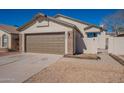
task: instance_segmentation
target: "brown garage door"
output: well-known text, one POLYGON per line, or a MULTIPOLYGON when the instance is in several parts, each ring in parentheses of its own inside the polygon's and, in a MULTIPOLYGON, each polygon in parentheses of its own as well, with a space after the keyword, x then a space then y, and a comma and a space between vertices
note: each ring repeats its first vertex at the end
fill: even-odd
POLYGON ((45 34, 34 34, 26 35, 25 50, 27 52, 40 53, 44 53, 59 54, 64 54, 65 52, 65 34, 63 33, 49 33, 45 34))

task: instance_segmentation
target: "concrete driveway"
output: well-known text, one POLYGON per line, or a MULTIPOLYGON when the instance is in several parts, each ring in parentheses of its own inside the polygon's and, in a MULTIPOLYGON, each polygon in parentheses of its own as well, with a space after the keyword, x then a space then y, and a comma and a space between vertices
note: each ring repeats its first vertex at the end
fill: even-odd
POLYGON ((10 83, 8 82, 17 83, 23 82, 29 78, 33 75, 37 73, 51 64, 55 63, 55 62, 61 58, 62 58, 62 55, 47 54, 43 54, 27 53, 24 53, 20 54, 12 55, 1 57, 0 58, 0 82, 4 82, 3 83, 5 82, 10 83))

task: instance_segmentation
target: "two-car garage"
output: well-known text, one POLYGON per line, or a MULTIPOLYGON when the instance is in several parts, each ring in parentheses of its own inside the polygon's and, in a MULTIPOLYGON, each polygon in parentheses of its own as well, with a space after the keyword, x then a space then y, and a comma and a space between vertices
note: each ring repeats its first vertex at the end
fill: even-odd
POLYGON ((75 52, 75 44, 74 42, 76 38, 74 33, 78 33, 78 32, 75 26, 69 23, 61 21, 52 17, 47 16, 47 17, 41 14, 38 14, 37 16, 32 19, 34 20, 32 20, 17 29, 20 31, 20 37, 19 41, 20 47, 20 52, 37 53, 57 54, 65 55, 66 54, 74 54, 75 52))
POLYGON ((65 34, 64 32, 60 32, 58 33, 44 33, 40 34, 42 33, 38 34, 26 34, 25 37, 25 52, 39 53, 43 53, 58 54, 64 54, 65 52, 65 34))

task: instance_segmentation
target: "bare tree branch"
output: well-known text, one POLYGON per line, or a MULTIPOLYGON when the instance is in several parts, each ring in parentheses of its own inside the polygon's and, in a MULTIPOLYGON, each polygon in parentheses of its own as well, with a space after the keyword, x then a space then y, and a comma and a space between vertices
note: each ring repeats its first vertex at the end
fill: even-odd
POLYGON ((107 16, 103 19, 101 24, 104 25, 104 28, 110 30, 114 32, 118 32, 120 30, 118 29, 123 29, 124 27, 124 10, 120 10, 115 13, 111 15, 107 16))

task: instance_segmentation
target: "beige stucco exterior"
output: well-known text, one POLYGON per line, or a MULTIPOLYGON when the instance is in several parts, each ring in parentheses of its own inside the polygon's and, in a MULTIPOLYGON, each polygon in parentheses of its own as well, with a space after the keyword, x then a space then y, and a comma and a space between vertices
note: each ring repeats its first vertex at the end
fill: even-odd
POLYGON ((79 29, 85 38, 86 36, 87 38, 87 36, 84 30, 85 27, 89 27, 87 26, 89 25, 85 24, 71 20, 70 19, 59 16, 60 17, 55 18, 69 23, 76 25, 79 29))
POLYGON ((12 48, 11 45, 11 34, 8 33, 4 31, 0 30, 0 48, 5 48, 3 47, 2 46, 2 37, 3 35, 7 35, 8 37, 8 47, 6 48, 11 49, 12 48))
POLYGON ((18 34, 14 34, 6 32, 7 31, 0 30, 0 52, 2 52, 3 50, 3 52, 11 50, 12 50, 16 51, 14 50, 18 51, 19 50, 18 47, 19 47, 18 42, 19 44, 18 39, 19 39, 18 34), (3 39, 2 41, 3 38, 2 37, 3 35, 7 35, 8 36, 8 40, 7 47, 3 47, 2 43, 3 39))
POLYGON ((47 23, 49 25, 46 25, 46 22, 45 20, 41 22, 41 23, 37 21, 37 22, 28 28, 21 32, 21 34, 26 33, 42 33, 46 32, 44 33, 51 32, 59 32, 57 31, 61 32, 68 31, 72 31, 73 29, 69 27, 67 27, 52 21, 49 21, 49 23, 47 23), (44 25, 44 23, 45 23, 45 24, 44 25), (41 26, 41 27, 40 28, 40 26, 41 26))
POLYGON ((99 28, 93 27, 87 30, 84 31, 86 32, 101 32, 99 28))
POLYGON ((50 33, 61 32, 65 32, 65 54, 73 54, 74 50, 73 52, 73 38, 74 40, 73 35, 73 31, 74 31, 72 27, 68 27, 58 23, 51 21, 47 21, 45 20, 41 22, 38 21, 34 24, 23 31, 20 32, 20 51, 24 52, 25 50, 25 34, 28 34, 33 33, 31 34, 35 33, 33 34, 38 33, 50 33), (68 33, 70 33, 70 38, 68 37, 68 33))

